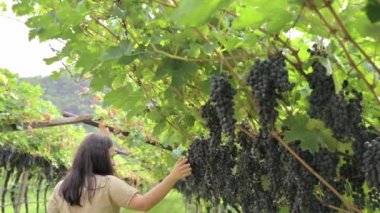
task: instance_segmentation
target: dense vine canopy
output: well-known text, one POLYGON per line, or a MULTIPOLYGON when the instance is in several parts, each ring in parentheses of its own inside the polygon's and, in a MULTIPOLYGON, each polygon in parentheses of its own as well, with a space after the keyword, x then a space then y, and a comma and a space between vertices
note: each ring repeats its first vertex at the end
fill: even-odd
MULTIPOLYGON (((161 144, 179 147, 176 151, 190 147, 189 154, 193 153, 194 163, 199 158, 208 159, 206 165, 212 168, 211 162, 231 162, 227 170, 241 171, 229 155, 235 157, 242 166, 247 153, 241 152, 237 154, 235 149, 247 146, 243 141, 263 141, 263 147, 252 145, 245 147, 253 152, 256 159, 246 158, 258 163, 253 177, 241 172, 236 174, 224 173, 223 177, 231 177, 230 183, 237 178, 246 182, 253 179, 257 181, 270 180, 270 190, 261 184, 246 186, 255 189, 258 194, 252 195, 248 192, 238 191, 238 201, 228 197, 222 189, 224 182, 206 183, 205 187, 211 187, 211 195, 201 191, 196 195, 214 202, 220 198, 238 210, 240 205, 246 213, 261 207, 273 212, 288 204, 293 212, 308 212, 322 207, 311 205, 307 207, 301 204, 307 201, 291 200, 290 191, 301 197, 314 192, 314 185, 318 185, 322 200, 306 196, 312 204, 320 201, 331 209, 344 207, 349 211, 359 211, 364 208, 371 209, 359 195, 368 194, 368 186, 377 188, 376 181, 368 177, 369 173, 361 170, 362 162, 367 166, 375 157, 376 145, 368 145, 364 148, 365 141, 372 141, 379 132, 380 123, 378 107, 380 103, 379 66, 380 22, 378 0, 275 0, 270 2, 262 0, 240 0, 236 1, 212 0, 207 1, 187 0, 150 1, 126 0, 102 1, 33 1, 23 0, 13 6, 13 10, 19 15, 30 16, 26 24, 30 27, 30 39, 37 38, 42 42, 54 39, 61 41, 65 47, 56 51, 56 56, 45 60, 49 64, 58 61, 65 63, 65 70, 77 79, 91 79, 92 90, 105 92, 104 101, 123 111, 123 119, 130 120, 138 116, 144 119, 146 125, 161 144), (295 186, 293 180, 288 180, 287 193, 280 190, 276 184, 285 184, 278 179, 282 171, 293 172, 294 176, 307 178, 311 186, 295 186), (216 153, 202 155, 202 143, 211 143, 216 153), (247 193, 254 198, 261 198, 267 201, 257 201, 254 208, 246 204, 247 193), (296 164, 299 160, 306 168, 309 164, 317 171, 296 170, 296 164), (362 179, 358 180, 343 174, 346 167, 362 179), (339 198, 340 202, 329 197, 331 190, 339 198), (321 174, 324 178, 309 176, 303 173, 321 174), (250 140, 240 136, 241 132, 251 135, 250 140), (322 166, 321 162, 330 162, 331 166, 322 166), (277 161, 285 161, 284 165, 276 166, 277 161), (195 137, 210 135, 209 139, 195 137), (324 184, 325 179, 333 185, 324 184), (337 191, 345 192, 342 197, 337 191)), ((214 168, 209 177, 222 174, 220 168, 214 168)))

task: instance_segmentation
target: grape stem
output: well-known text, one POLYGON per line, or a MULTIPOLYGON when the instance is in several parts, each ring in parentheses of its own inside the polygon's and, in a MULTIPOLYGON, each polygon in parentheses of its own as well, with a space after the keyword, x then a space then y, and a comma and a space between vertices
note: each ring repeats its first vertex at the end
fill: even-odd
POLYGON ((97 24, 104 28, 107 32, 109 32, 119 43, 120 41, 120 37, 117 35, 110 29, 105 25, 99 21, 99 19, 93 15, 90 15, 90 16, 96 23, 97 24))
MULTIPOLYGON (((190 58, 177 55, 166 52, 162 50, 160 50, 153 44, 151 44, 153 51, 168 57, 174 59, 189 62, 207 62, 220 61, 220 58, 190 58)), ((243 56, 235 56, 225 57, 226 60, 245 59, 250 58, 253 56, 251 55, 247 55, 243 56)))
POLYGON ((316 196, 316 199, 323 205, 327 207, 335 210, 339 212, 347 213, 351 213, 350 211, 337 207, 333 205, 324 203, 320 198, 316 196))

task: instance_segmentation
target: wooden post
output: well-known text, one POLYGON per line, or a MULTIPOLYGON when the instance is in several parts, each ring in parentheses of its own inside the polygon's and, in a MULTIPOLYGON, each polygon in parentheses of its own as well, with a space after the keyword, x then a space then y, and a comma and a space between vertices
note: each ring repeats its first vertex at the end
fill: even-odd
POLYGON ((24 202, 24 195, 26 192, 26 190, 28 183, 30 173, 29 170, 24 170, 23 174, 22 172, 22 177, 21 190, 18 197, 16 204, 16 206, 15 213, 19 213, 22 205, 24 202))

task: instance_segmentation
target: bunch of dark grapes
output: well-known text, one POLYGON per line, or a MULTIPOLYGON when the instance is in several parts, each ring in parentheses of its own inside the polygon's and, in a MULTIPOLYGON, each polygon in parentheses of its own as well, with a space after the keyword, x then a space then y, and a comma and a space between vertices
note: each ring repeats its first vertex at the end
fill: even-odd
POLYGON ((209 147, 209 140, 202 138, 196 138, 190 146, 188 150, 188 160, 192 168, 192 175, 187 178, 186 181, 182 181, 178 182, 177 186, 176 186, 178 190, 182 192, 186 197, 190 197, 194 195, 199 196, 206 198, 211 199, 211 195, 208 192, 211 186, 213 179, 206 179, 206 173, 208 169, 209 147))
POLYGON ((276 200, 281 198, 282 194, 280 193, 287 193, 282 190, 283 178, 286 174, 285 169, 284 171, 280 162, 282 153, 287 151, 281 146, 280 146, 276 139, 271 136, 270 132, 269 132, 262 128, 261 128, 256 142, 255 144, 256 154, 263 156, 261 161, 264 165, 266 174, 270 183, 270 187, 269 189, 272 199, 276 200), (256 152, 259 150, 261 150, 260 152, 256 152), (261 147, 258 149, 256 148, 261 147))
POLYGON ((0 164, 2 167, 7 165, 12 156, 14 152, 15 151, 11 148, 5 147, 0 147, 0 161, 1 159, 0 164))
POLYGON ((307 80, 312 91, 309 97, 309 109, 308 114, 309 112, 310 117, 315 118, 322 119, 326 110, 329 106, 329 102, 331 97, 335 94, 335 88, 333 80, 331 76, 327 76, 326 69, 322 64, 318 62, 314 62, 312 66, 313 70, 312 74, 307 75, 307 80))
POLYGON ((333 131, 334 136, 338 139, 342 139, 347 138, 351 136, 351 131, 352 125, 350 122, 350 120, 347 108, 347 101, 345 100, 343 95, 333 95, 330 100, 329 103, 329 110, 324 114, 323 119, 328 127, 332 129, 333 131))
POLYGON ((336 153, 331 152, 324 148, 319 151, 320 152, 314 153, 312 164, 313 165, 315 165, 315 169, 323 178, 329 182, 333 182, 335 178, 337 175, 336 169, 339 162, 339 158, 336 154, 336 153))
POLYGON ((258 101, 260 109, 259 113, 260 117, 260 122, 263 127, 267 127, 272 129, 279 113, 275 109, 277 105, 276 98, 280 98, 282 92, 288 91, 292 89, 294 85, 288 82, 288 72, 285 66, 285 59, 281 52, 279 52, 269 57, 265 60, 256 60, 248 75, 247 80, 248 85, 252 88, 252 91, 255 98, 258 101))
MULTIPOLYGON (((366 178, 364 172, 360 169, 365 167, 363 164, 365 160, 363 155, 365 151, 364 142, 373 139, 374 135, 369 134, 368 129, 363 125, 362 110, 361 102, 363 98, 361 93, 353 89, 349 90, 348 80, 343 82, 342 91, 336 94, 333 78, 327 75, 326 69, 318 60, 312 64, 313 72, 306 77, 312 90, 311 94, 309 98, 310 107, 308 112, 310 117, 320 119, 325 122, 326 126, 332 130, 335 137, 342 141, 349 141, 353 139, 352 146, 354 153, 351 159, 346 160, 346 162, 340 169, 340 173, 341 177, 349 181, 352 190, 351 190, 355 205, 363 209, 365 205, 365 195, 362 187, 366 178)), ((327 54, 320 48, 319 49, 315 44, 310 52, 311 56, 327 57, 327 54)))
MULTIPOLYGON (((239 151, 239 161, 237 162, 236 175, 236 180, 239 184, 237 191, 238 200, 241 205, 242 209, 244 213, 255 212, 259 212, 267 207, 271 201, 271 200, 265 192, 261 183, 261 178, 264 174, 258 159, 252 151, 252 147, 256 140, 248 136, 245 132, 239 131, 237 137, 237 143, 240 144, 241 148, 239 151)), ((247 131, 249 131, 248 126, 242 124, 241 128, 243 128, 247 131)))
POLYGON ((212 155, 210 161, 209 161, 211 172, 213 179, 212 186, 212 190, 216 198, 220 198, 224 200, 227 204, 234 205, 236 202, 236 197, 234 196, 239 186, 235 179, 235 175, 233 175, 233 170, 232 170, 236 163, 230 146, 224 145, 220 145, 222 146, 217 147, 215 151, 215 155, 212 155))
POLYGON ((373 210, 376 210, 380 208, 380 193, 377 189, 373 188, 368 192, 369 201, 370 205, 373 210))
MULTIPOLYGON (((318 201, 314 192, 314 186, 318 184, 318 179, 301 165, 301 164, 288 153, 283 151, 281 158, 286 164, 287 173, 284 177, 284 189, 288 192, 286 195, 288 199, 290 212, 316 212, 320 213, 325 212, 331 212, 331 210, 325 207, 318 201)), ((308 151, 304 151, 299 148, 299 141, 291 143, 291 148, 307 163, 313 167, 314 167, 313 162, 315 162, 313 154, 308 151)))
POLYGON ((215 105, 211 102, 209 101, 204 105, 202 106, 201 110, 201 114, 202 118, 206 121, 206 125, 209 130, 210 134, 211 141, 212 146, 217 146, 222 143, 221 142, 221 138, 222 130, 220 122, 215 105))
POLYGON ((236 121, 234 118, 234 105, 233 98, 236 93, 236 91, 232 86, 228 80, 228 79, 222 76, 213 76, 211 79, 211 93, 210 100, 215 103, 217 113, 223 132, 229 135, 229 143, 232 144, 234 139, 235 133, 234 134, 236 121))
MULTIPOLYGON (((343 182, 340 182, 336 180, 337 173, 336 169, 340 159, 336 154, 328 150, 323 148, 318 152, 313 154, 313 159, 311 163, 318 174, 319 174, 336 189, 340 192, 344 192, 344 186, 343 182)), ((341 200, 329 189, 325 185, 321 184, 321 188, 323 195, 323 201, 328 204, 336 206, 341 206, 341 200)))
POLYGON ((355 129, 359 126, 360 126, 363 120, 362 115, 362 107, 361 103, 363 99, 363 95, 354 89, 352 89, 351 92, 354 96, 354 98, 349 98, 347 106, 348 116, 350 120, 349 122, 350 122, 355 129))
MULTIPOLYGON (((347 102, 344 98, 344 94, 335 94, 335 88, 334 81, 331 75, 327 75, 327 69, 317 60, 312 64, 313 72, 307 75, 307 80, 312 91, 309 97, 309 110, 308 112, 311 118, 315 118, 323 120, 326 124, 326 126, 332 129, 334 136, 338 139, 342 139, 346 137, 350 137, 351 124, 349 115, 348 110, 347 102)), ((313 56, 327 57, 327 54, 323 50, 323 48, 320 48, 314 44, 313 49, 309 49, 310 55, 313 56)), ((346 87, 349 82, 344 82, 344 87, 346 87)))
POLYGON ((380 189, 380 143, 380 137, 378 137, 370 141, 365 142, 365 151, 363 155, 363 165, 362 169, 365 174, 365 177, 367 182, 370 187, 373 187, 377 189, 380 189))

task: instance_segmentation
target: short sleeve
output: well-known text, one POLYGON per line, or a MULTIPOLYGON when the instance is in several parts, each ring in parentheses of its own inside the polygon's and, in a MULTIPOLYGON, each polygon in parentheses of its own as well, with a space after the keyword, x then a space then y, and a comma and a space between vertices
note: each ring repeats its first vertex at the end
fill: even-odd
POLYGON ((122 180, 114 176, 109 176, 110 180, 109 181, 109 194, 111 199, 114 203, 120 207, 128 208, 129 204, 133 197, 134 196, 138 193, 138 190, 128 184, 122 180))
POLYGON ((62 181, 60 181, 55 187, 53 192, 49 200, 48 204, 47 213, 59 213, 59 209, 60 207, 59 203, 60 203, 59 199, 60 199, 59 193, 59 189, 62 183, 62 181))

